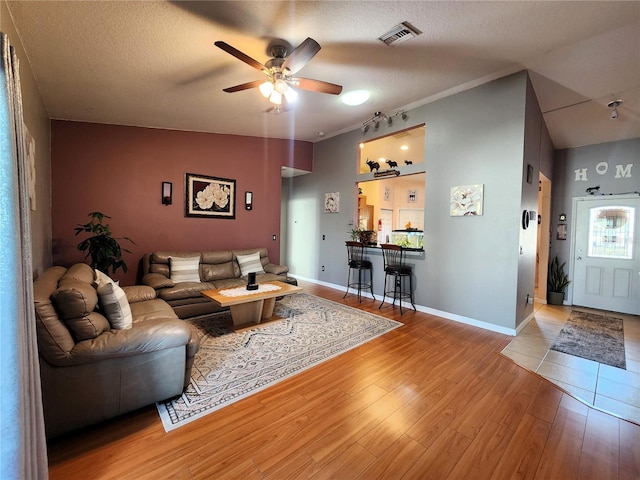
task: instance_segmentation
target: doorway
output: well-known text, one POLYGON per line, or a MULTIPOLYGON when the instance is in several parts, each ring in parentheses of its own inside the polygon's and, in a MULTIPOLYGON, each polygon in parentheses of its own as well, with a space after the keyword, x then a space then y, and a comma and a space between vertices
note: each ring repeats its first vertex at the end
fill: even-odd
POLYGON ((598 196, 574 199, 573 206, 574 229, 575 233, 572 245, 572 304, 593 308, 631 314, 640 314, 640 264, 638 211, 640 211, 640 196, 598 196))
POLYGON ((535 274, 535 300, 539 303, 546 303, 547 291, 547 281, 550 245, 551 237, 551 219, 550 215, 551 209, 551 181, 544 175, 540 172, 539 179, 537 233, 536 263, 535 274))

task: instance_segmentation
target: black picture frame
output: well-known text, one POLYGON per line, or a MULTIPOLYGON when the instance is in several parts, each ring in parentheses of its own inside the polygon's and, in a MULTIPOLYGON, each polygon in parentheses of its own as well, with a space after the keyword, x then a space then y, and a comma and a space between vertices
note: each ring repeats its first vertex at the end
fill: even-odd
POLYGON ((527 167, 527 182, 528 184, 532 184, 533 180, 533 166, 530 164, 528 164, 527 167))
POLYGON ((228 219, 235 219, 236 211, 236 180, 191 173, 185 173, 185 217, 192 217, 228 219))

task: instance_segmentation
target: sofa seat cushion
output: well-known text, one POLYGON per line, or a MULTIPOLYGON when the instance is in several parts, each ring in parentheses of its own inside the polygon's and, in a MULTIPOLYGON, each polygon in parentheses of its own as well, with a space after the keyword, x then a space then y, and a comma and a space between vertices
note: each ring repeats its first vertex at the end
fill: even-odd
POLYGON ((238 278, 227 278, 229 279, 216 280, 214 283, 216 289, 222 289, 235 287, 248 285, 246 279, 238 278))
POLYGON ((176 319, 177 317, 174 311, 168 303, 160 299, 154 299, 141 302, 133 303, 131 305, 131 309, 135 324, 148 321, 154 321, 160 319, 176 319))
POLYGON ((184 282, 176 284, 172 287, 158 290, 158 297, 166 301, 170 301, 175 299, 179 299, 193 297, 201 297, 201 291, 216 288, 213 283, 207 282, 184 282))
POLYGON ((262 274, 257 274, 256 277, 256 281, 259 283, 273 281, 278 281, 285 282, 286 278, 286 275, 277 275, 270 273, 266 273, 262 274))

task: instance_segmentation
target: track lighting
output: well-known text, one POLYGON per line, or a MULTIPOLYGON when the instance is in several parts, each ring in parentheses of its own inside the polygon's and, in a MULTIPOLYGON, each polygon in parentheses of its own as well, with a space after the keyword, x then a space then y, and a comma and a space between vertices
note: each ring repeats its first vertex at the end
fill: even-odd
POLYGON ((393 122, 393 117, 400 116, 404 121, 408 120, 408 116, 405 111, 400 111, 390 114, 386 114, 378 111, 374 113, 373 117, 364 122, 363 121, 362 132, 366 134, 369 130, 371 125, 373 125, 375 130, 379 130, 380 122, 385 120, 388 126, 392 126, 393 122))
POLYGON ((610 118, 614 120, 618 118, 618 113, 617 108, 624 102, 621 100, 616 100, 608 103, 607 106, 612 109, 610 116, 610 118))

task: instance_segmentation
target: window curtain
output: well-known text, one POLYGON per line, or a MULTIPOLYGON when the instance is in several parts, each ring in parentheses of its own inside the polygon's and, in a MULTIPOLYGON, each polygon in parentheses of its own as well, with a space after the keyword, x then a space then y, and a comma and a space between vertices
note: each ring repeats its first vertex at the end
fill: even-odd
POLYGON ((0 465, 0 479, 48 479, 46 446, 37 347, 33 293, 30 215, 30 206, 28 192, 28 164, 24 134, 23 118, 18 59, 5 34, 0 33, 2 60, 0 67, 0 242, 2 249, 0 256, 0 465))

